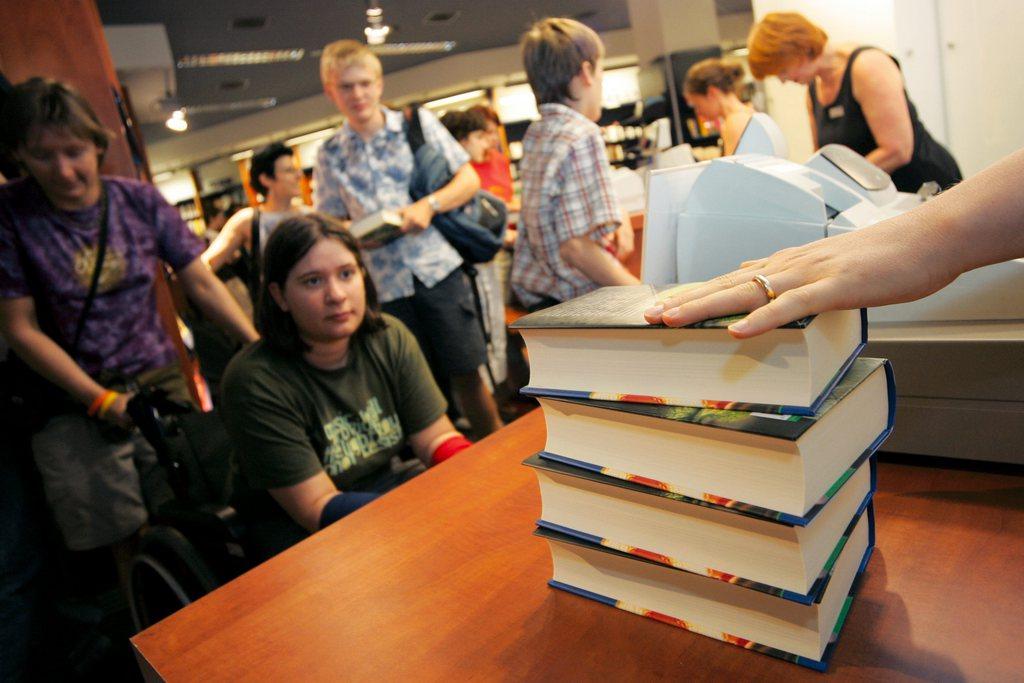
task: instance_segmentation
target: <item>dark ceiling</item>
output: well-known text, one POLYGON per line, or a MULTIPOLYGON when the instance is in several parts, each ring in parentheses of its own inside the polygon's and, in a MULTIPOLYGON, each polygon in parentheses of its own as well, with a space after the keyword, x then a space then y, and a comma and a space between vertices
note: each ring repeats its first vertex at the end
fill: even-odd
MULTIPOLYGON (((267 0, 96 0, 104 25, 159 23, 165 26, 174 60, 190 54, 236 51, 305 48, 307 57, 298 62, 230 67, 176 69, 178 100, 185 105, 216 104, 274 96, 280 105, 320 93, 316 56, 324 44, 342 38, 363 39, 366 3, 359 0, 305 0, 289 3, 267 0), (255 29, 232 28, 237 19, 265 18, 264 26, 255 29)), ((455 54, 515 44, 524 30, 535 20, 547 16, 574 16, 600 33, 630 26, 626 0, 518 0, 495 2, 460 0, 378 0, 386 21, 393 29, 388 42, 457 40, 455 54), (433 25, 425 20, 430 14, 455 13, 454 21, 433 25)), ((396 71, 434 59, 437 55, 383 56, 385 72, 396 71)), ((193 130, 220 123, 247 112, 196 114, 190 122, 193 130)), ((750 0, 715 0, 718 14, 750 11, 750 0)), ((143 125, 144 138, 152 143, 172 135, 162 124, 143 125)))

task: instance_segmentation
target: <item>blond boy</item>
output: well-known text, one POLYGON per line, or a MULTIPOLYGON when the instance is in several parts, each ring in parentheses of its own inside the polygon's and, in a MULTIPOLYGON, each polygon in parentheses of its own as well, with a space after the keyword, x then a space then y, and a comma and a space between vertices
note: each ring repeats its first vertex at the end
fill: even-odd
POLYGON ((363 44, 346 39, 326 45, 321 60, 321 77, 326 95, 346 118, 344 125, 321 146, 314 173, 316 183, 315 208, 343 219, 356 220, 383 208, 402 211, 404 236, 377 248, 367 250, 367 266, 379 292, 383 310, 401 320, 415 334, 442 389, 449 389, 478 436, 489 433, 502 426, 495 403, 478 370, 486 360, 486 346, 460 256, 430 222, 435 214, 459 209, 479 188, 479 181, 466 153, 430 111, 418 111, 425 141, 442 152, 454 177, 445 187, 413 203, 408 190, 413 168, 413 156, 403 128, 404 114, 380 105, 383 82, 381 61, 363 44))

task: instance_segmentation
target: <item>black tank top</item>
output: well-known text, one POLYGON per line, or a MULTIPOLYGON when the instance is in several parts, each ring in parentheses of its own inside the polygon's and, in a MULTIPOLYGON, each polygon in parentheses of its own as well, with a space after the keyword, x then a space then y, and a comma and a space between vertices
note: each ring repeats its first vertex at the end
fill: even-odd
MULTIPOLYGON (((864 46, 856 49, 850 55, 837 96, 831 104, 823 105, 818 98, 816 85, 809 88, 819 147, 834 143, 844 145, 865 156, 878 146, 865 118, 860 105, 854 97, 852 90, 852 67, 857 56, 865 50, 874 48, 864 46)), ((899 191, 916 192, 925 181, 936 181, 943 190, 963 179, 953 156, 941 145, 932 138, 918 117, 916 108, 904 91, 907 102, 914 135, 913 157, 909 163, 891 173, 892 180, 899 191)), ((899 68, 898 61, 893 59, 899 68)))

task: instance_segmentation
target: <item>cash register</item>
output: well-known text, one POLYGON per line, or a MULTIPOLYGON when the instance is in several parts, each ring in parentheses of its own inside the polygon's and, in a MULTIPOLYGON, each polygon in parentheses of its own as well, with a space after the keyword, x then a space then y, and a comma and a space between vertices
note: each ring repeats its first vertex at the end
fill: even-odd
MULTIPOLYGON (((699 281, 733 270, 743 261, 763 257, 778 250, 862 228, 904 212, 928 200, 931 192, 898 193, 887 174, 847 147, 826 145, 802 165, 784 159, 762 131, 758 135, 757 153, 743 153, 706 162, 650 172, 641 279, 652 284, 699 281)), ((895 369, 898 398, 895 429, 884 449, 903 453, 1024 463, 1024 260, 1019 259, 967 272, 946 288, 920 301, 869 309, 869 345, 864 354, 890 358, 895 369)))

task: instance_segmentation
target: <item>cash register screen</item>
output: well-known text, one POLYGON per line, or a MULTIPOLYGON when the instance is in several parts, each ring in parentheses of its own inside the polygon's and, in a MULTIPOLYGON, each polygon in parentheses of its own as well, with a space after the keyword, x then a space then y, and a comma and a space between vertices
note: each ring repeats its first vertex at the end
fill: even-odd
POLYGON ((862 156, 847 147, 840 145, 831 144, 822 147, 819 153, 867 191, 878 191, 885 190, 890 182, 890 177, 883 171, 868 161, 862 156))

